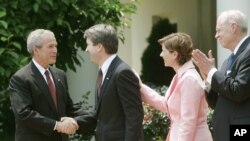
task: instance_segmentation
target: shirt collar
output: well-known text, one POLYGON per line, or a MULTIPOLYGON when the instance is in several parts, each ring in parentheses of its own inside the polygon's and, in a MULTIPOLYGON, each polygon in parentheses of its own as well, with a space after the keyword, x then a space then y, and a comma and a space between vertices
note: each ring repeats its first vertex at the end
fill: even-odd
POLYGON ((109 67, 114 58, 118 55, 114 54, 112 55, 105 61, 101 67, 101 69, 103 74, 103 78, 105 78, 106 75, 109 67))
POLYGON ((245 37, 241 39, 239 43, 237 45, 233 52, 234 56, 236 54, 239 49, 239 48, 241 45, 249 36, 245 36, 245 37))
POLYGON ((181 77, 184 73, 185 72, 187 71, 185 70, 191 69, 196 67, 194 66, 192 60, 190 60, 188 61, 181 66, 177 71, 178 78, 179 77, 181 77))
POLYGON ((43 76, 44 72, 45 74, 46 69, 41 66, 41 65, 36 62, 34 58, 32 60, 35 65, 43 76))

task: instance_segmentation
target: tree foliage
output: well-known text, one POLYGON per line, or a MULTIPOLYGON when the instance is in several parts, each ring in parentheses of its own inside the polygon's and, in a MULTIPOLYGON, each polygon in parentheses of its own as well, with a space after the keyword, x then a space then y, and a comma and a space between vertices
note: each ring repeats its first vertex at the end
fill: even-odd
POLYGON ((1 0, 0 4, 0 79, 0 136, 15 133, 12 129, 14 125, 14 121, 12 113, 10 111, 10 106, 8 98, 8 93, 7 89, 10 76, 29 61, 30 57, 26 50, 26 39, 29 32, 35 29, 40 28, 48 29, 54 32, 58 42, 58 56, 56 66, 64 70, 70 69, 75 71, 75 66, 80 64, 81 57, 77 54, 78 50, 85 50, 86 44, 83 38, 84 30, 97 23, 107 23, 112 25, 121 31, 120 34, 120 39, 123 39, 122 33, 125 26, 128 26, 130 20, 124 15, 135 13, 136 9, 136 1, 132 1, 127 3, 122 3, 118 0, 25 0, 1 0), (7 110, 8 112, 2 113, 7 110))

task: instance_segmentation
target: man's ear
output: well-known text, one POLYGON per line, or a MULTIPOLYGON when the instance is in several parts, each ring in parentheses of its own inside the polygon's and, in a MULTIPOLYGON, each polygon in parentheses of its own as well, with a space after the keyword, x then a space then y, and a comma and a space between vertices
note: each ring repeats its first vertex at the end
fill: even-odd
POLYGON ((232 33, 235 33, 238 28, 239 30, 239 25, 238 27, 237 23, 233 22, 230 24, 231 29, 230 27, 232 33))
POLYGON ((38 50, 40 49, 35 46, 34 46, 30 49, 32 49, 33 54, 38 54, 38 50))
POLYGON ((104 50, 104 48, 102 44, 98 43, 97 46, 98 51, 100 51, 104 50))

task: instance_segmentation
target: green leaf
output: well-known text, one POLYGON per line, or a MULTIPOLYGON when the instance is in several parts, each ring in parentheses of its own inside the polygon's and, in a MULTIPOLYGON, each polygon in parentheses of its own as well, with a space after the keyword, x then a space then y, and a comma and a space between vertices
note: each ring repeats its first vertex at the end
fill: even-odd
POLYGON ((0 48, 0 57, 6 49, 4 48, 0 48))
POLYGON ((0 66, 0 75, 3 75, 4 73, 4 71, 3 67, 0 66))
POLYGON ((6 16, 6 12, 4 11, 0 11, 0 18, 6 16))
POLYGON ((70 0, 62 0, 62 2, 68 6, 70 2, 68 1, 70 0))
POLYGON ((19 62, 18 58, 16 58, 11 55, 12 56, 10 56, 7 58, 9 59, 2 63, 6 65, 7 67, 8 65, 10 69, 10 66, 14 67, 12 66, 18 66, 19 65, 18 60, 19 62))
POLYGON ((41 0, 36 0, 37 3, 41 4, 41 0))
POLYGON ((37 13, 39 8, 39 4, 37 3, 36 2, 33 6, 33 10, 37 13))
POLYGON ((2 25, 6 30, 8 26, 8 23, 2 20, 0 20, 0 25, 2 25))
MULTIPOLYGON (((11 1, 13 2, 9 2, 10 7, 16 9, 17 9, 18 1, 11 1)), ((9 10, 8 9, 8 11, 9 11, 9 10)))
POLYGON ((3 36, 8 36, 8 32, 7 34, 6 30, 2 29, 0 29, 0 35, 3 36))
POLYGON ((5 42, 9 39, 7 38, 2 36, 0 39, 1 41, 5 42))
POLYGON ((22 47, 21 47, 20 43, 16 42, 11 42, 10 44, 14 45, 14 46, 20 50, 21 50, 22 47))
POLYGON ((53 1, 51 0, 46 0, 47 3, 52 7, 53 7, 53 1))
POLYGON ((19 56, 16 52, 8 52, 8 54, 12 56, 11 58, 16 59, 14 60, 18 59, 18 55, 19 56))
POLYGON ((29 58, 30 57, 22 57, 20 61, 20 64, 26 64, 28 62, 29 58))
POLYGON ((63 19, 59 18, 57 20, 57 24, 60 25, 62 25, 63 19))

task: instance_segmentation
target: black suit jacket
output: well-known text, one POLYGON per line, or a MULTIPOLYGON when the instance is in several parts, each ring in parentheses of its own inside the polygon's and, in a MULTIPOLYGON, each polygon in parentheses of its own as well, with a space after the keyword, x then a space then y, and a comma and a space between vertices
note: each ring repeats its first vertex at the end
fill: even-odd
MULTIPOLYGON (((55 121, 60 121, 60 118, 66 116, 73 117, 85 114, 87 114, 78 107, 74 106, 68 92, 68 87, 66 77, 63 71, 53 67, 49 68, 53 78, 56 89, 58 111, 55 107, 46 82, 42 75, 32 61, 30 63, 18 71, 11 77, 9 86, 10 92, 10 96, 11 104, 15 117, 16 126, 15 141, 68 141, 68 136, 64 134, 60 134, 53 130, 55 125, 55 121)), ((80 127, 79 132, 85 132, 86 130, 94 128, 96 121, 92 118, 87 117, 80 120, 76 119, 79 125, 85 125, 85 129, 81 128, 80 127)))
POLYGON ((97 103, 97 111, 96 116, 98 120, 97 127, 97 141, 142 141, 142 130, 143 112, 142 103, 140 95, 138 78, 134 74, 130 67, 125 63, 117 56, 112 62, 108 70, 103 82, 101 94, 100 98, 96 97, 97 103))
POLYGON ((230 125, 250 124, 250 37, 248 37, 242 44, 236 54, 236 58, 231 67, 231 72, 227 74, 226 67, 227 60, 223 63, 221 71, 216 71, 212 78, 211 89, 210 93, 206 93, 207 100, 210 107, 214 108, 214 112, 212 121, 213 129, 213 137, 214 141, 229 141, 230 133, 230 125))

